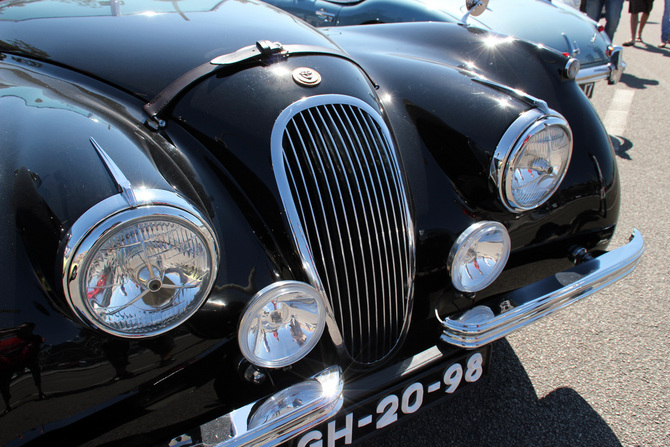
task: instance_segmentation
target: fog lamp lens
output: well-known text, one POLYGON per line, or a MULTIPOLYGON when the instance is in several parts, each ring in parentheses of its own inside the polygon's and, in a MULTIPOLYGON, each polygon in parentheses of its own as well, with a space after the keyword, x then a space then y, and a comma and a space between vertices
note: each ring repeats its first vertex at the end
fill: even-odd
POLYGON ((251 429, 292 412, 297 410, 307 403, 317 400, 321 394, 321 384, 314 379, 313 381, 303 382, 290 387, 277 393, 271 397, 259 407, 250 420, 248 427, 251 429))
POLYGON ((480 222, 473 225, 461 234, 453 246, 449 256, 449 264, 452 283, 456 289, 465 292, 475 292, 483 289, 492 283, 502 271, 509 257, 511 244, 507 230, 503 225, 497 222, 480 222))
POLYGON ((332 401, 341 400, 343 387, 342 370, 337 366, 328 368, 307 381, 296 384, 275 394, 268 399, 257 409, 249 420, 248 429, 253 429, 281 418, 325 400, 332 401))
POLYGON ((270 285, 256 294, 243 314, 238 334, 238 339, 241 351, 245 358, 255 365, 263 367, 276 368, 287 366, 296 362, 308 354, 318 341, 324 330, 326 313, 322 296, 316 289, 304 283, 293 281, 285 281, 270 285))

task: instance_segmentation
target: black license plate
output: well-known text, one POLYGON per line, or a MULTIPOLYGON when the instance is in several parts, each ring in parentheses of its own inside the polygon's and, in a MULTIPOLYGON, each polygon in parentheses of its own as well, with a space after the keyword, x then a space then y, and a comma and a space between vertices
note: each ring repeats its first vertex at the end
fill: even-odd
MULTIPOLYGON (((347 445, 370 435, 441 401, 456 392, 478 381, 488 373, 488 365, 490 358, 490 346, 481 349, 468 352, 462 356, 433 367, 360 402, 347 402, 345 398, 345 407, 340 410, 337 415, 310 431, 298 437, 294 445, 298 447, 334 446, 347 445)), ((345 396, 347 386, 345 383, 345 396)))

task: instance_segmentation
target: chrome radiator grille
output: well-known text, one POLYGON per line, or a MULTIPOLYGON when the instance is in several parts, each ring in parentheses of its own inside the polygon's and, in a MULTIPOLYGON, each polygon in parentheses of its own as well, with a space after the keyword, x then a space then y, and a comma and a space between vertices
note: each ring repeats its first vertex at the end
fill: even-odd
POLYGON ((272 148, 281 151, 282 174, 277 176, 288 217, 300 247, 300 238, 304 236, 303 260, 313 263, 320 283, 328 298, 346 350, 354 361, 365 364, 375 363, 389 354, 398 343, 408 324, 414 270, 413 235, 408 203, 397 160, 385 125, 377 113, 367 105, 352 98, 338 96, 327 101, 322 96, 318 104, 305 100, 306 104, 291 112, 282 123, 281 148, 272 148))

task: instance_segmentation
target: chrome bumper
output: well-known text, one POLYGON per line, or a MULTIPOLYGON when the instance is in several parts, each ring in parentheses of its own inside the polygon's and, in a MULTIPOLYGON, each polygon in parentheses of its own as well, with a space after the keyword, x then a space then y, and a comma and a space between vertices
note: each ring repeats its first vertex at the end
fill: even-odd
POLYGON ((579 71, 576 78, 576 82, 581 85, 601 80, 607 80, 609 84, 614 84, 618 82, 626 68, 626 64, 623 60, 623 48, 620 46, 613 46, 610 61, 606 64, 593 67, 583 68, 579 71))
POLYGON ((343 405, 343 381, 341 368, 334 366, 326 369, 312 378, 285 389, 268 398, 247 405, 200 426, 200 442, 193 443, 186 435, 173 439, 169 446, 210 447, 229 447, 278 445, 292 438, 335 415, 343 405), (268 417, 257 418, 260 412, 268 417))
POLYGON ((470 349, 482 346, 504 337, 521 328, 559 309, 572 304, 614 283, 633 271, 637 265, 644 250, 644 243, 641 235, 636 229, 626 245, 580 264, 572 268, 511 292, 499 300, 502 313, 495 316, 489 307, 478 306, 466 312, 458 319, 447 318, 442 322, 444 329, 441 339, 448 344, 470 349))

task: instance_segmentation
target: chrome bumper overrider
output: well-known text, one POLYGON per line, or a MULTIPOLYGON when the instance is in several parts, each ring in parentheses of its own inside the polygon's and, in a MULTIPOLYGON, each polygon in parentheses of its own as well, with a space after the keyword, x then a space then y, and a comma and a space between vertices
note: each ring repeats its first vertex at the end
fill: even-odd
POLYGON ((496 316, 487 308, 482 312, 472 312, 470 319, 467 312, 458 319, 445 318, 442 322, 444 329, 441 339, 448 344, 470 349, 482 346, 504 337, 517 330, 557 310, 588 296, 617 281, 633 271, 637 265, 644 250, 644 243, 641 235, 636 229, 626 245, 580 264, 572 268, 511 292, 496 302, 504 303, 503 312, 496 316), (490 318, 481 315, 490 314, 490 318))
POLYGON ((600 80, 607 80, 609 84, 614 84, 618 82, 626 68, 626 64, 623 60, 623 49, 619 46, 614 46, 610 57, 610 61, 606 64, 592 67, 588 67, 580 69, 575 80, 579 85, 594 82, 600 80))
POLYGON ((343 382, 341 369, 336 365, 326 369, 312 378, 285 389, 264 400, 252 403, 200 426, 201 442, 193 444, 189 440, 187 445, 174 440, 170 445, 186 445, 200 447, 260 446, 280 444, 335 415, 343 404, 343 382), (269 420, 254 424, 254 416, 267 404, 279 410, 268 414, 269 420))

